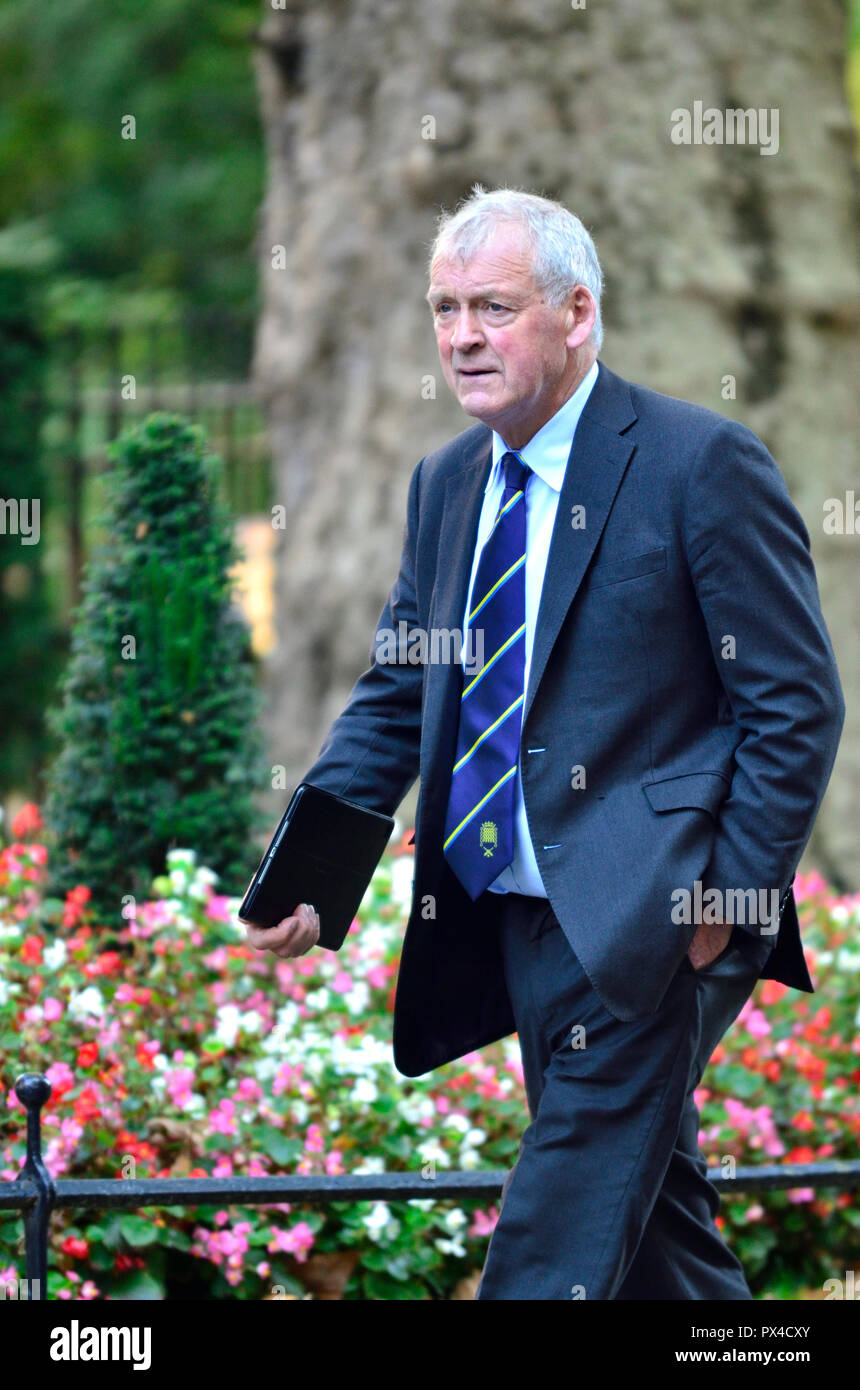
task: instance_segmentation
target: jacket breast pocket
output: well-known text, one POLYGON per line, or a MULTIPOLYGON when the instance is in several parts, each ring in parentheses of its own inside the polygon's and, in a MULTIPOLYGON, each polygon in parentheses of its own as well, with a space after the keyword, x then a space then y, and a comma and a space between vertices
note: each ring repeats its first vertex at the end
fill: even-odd
POLYGON ((717 819, 720 807, 730 791, 729 777, 718 771, 700 771, 656 780, 642 785, 642 789, 652 808, 657 813, 686 808, 704 809, 717 819))
POLYGON ((667 568, 667 554, 666 547, 660 547, 640 554, 599 562, 586 576, 582 586, 589 590, 641 577, 667 568))

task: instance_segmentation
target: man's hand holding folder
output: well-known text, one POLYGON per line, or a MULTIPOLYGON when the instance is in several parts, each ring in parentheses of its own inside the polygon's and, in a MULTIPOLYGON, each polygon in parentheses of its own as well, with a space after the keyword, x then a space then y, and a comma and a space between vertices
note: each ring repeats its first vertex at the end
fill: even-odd
POLYGON ((268 950, 284 959, 302 955, 317 944, 329 950, 340 950, 393 828, 394 818, 321 788, 303 782, 296 790, 246 892, 238 916, 248 927, 247 939, 257 950, 268 950), (299 904, 287 915, 290 902, 299 904), (308 903, 308 899, 319 905, 320 911, 308 903))
POLYGON ((246 939, 258 951, 268 950, 283 960, 306 954, 317 943, 320 933, 320 920, 313 906, 304 903, 299 905, 291 916, 286 917, 274 927, 263 929, 248 923, 246 939))

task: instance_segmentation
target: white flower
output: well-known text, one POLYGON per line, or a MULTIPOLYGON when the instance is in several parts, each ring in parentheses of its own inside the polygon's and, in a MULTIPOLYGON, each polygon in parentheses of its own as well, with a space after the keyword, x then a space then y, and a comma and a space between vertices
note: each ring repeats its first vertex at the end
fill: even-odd
POLYGON ((257 1033, 261 1030, 263 1023, 263 1019, 260 1013, 255 1009, 245 1011, 241 1015, 241 1027, 244 1032, 248 1034, 253 1034, 257 1033))
POLYGON ((442 1148, 436 1140, 429 1139, 417 1146, 417 1153, 424 1163, 433 1163, 446 1168, 451 1166, 451 1159, 447 1152, 442 1148))
POLYGON ((361 1219, 372 1239, 379 1240, 383 1235, 393 1240, 399 1232, 401 1223, 397 1218, 392 1216, 388 1204, 384 1202, 376 1202, 370 1212, 361 1219))
POLYGON ((376 1202, 370 1213, 362 1217, 363 1224, 371 1231, 384 1229, 390 1219, 390 1209, 387 1203, 383 1202, 376 1202))
POLYGON ((68 1008, 69 1015, 77 1021, 84 1021, 88 1018, 102 1019, 105 1011, 105 1005, 100 991, 94 986, 89 986, 79 993, 72 994, 68 1008))
POLYGON ((291 1109, 292 1117, 299 1126, 305 1124, 310 1113, 308 1104, 301 1098, 297 1098, 292 1102, 291 1109))
POLYGON ((464 1134, 471 1129, 468 1117, 458 1112, 454 1112, 444 1117, 444 1123, 445 1127, 459 1130, 464 1134))
POLYGON ((843 924, 849 920, 850 913, 848 908, 843 904, 836 904, 831 908, 830 913, 831 920, 840 924, 843 924))
POLYGON ((362 1160, 361 1164, 351 1170, 356 1173, 363 1173, 378 1174, 386 1172, 384 1158, 374 1155, 368 1155, 362 1160))
POLYGON ((407 1199, 408 1204, 423 1210, 432 1210, 436 1204, 435 1199, 407 1199))
POLYGON ((6 1004, 11 997, 20 992, 21 986, 16 984, 11 985, 2 979, 0 979, 0 1005, 6 1004))
POLYGON ((372 1080, 365 1078, 360 1078, 356 1083, 353 1089, 352 1094, 353 1099, 359 1103, 372 1104, 378 1097, 378 1089, 376 1085, 372 1080))
POLYGON ((448 1211, 443 1218, 442 1225, 452 1234, 468 1225, 468 1219, 465 1213, 459 1208, 455 1207, 448 1211))
POLYGON ((169 1066, 169 1061, 167 1057, 163 1052, 158 1052, 152 1059, 153 1068, 162 1071, 166 1070, 169 1066))
POLYGON ((318 990, 310 992, 305 996, 304 1002, 308 1007, 323 1010, 328 1006, 329 998, 329 993, 328 989, 321 986, 318 990))
POLYGON ((175 848, 167 852, 166 861, 169 871, 179 867, 191 869, 196 865, 196 852, 192 849, 175 848))
POLYGON ((279 1009, 276 1016, 278 1025, 283 1028, 286 1032, 290 1032, 299 1021, 300 1015, 298 1006, 294 1001, 290 1000, 279 1009))
POLYGON ((466 1253, 465 1248, 461 1242, 457 1240, 436 1239, 434 1242, 435 1247, 442 1253, 458 1257, 463 1257, 466 1253))
POLYGON ((173 868, 169 874, 169 878, 172 890, 178 895, 183 894, 187 888, 189 880, 189 876, 186 870, 182 868, 173 868))
POLYGON ((359 1015, 364 1013, 368 1008, 370 997, 370 992, 367 983, 363 980, 357 982, 351 990, 343 996, 347 1009, 351 1015, 359 1015))
POLYGON ((219 1007, 217 1014, 218 1021, 214 1036, 227 1047, 234 1047, 238 1034, 241 1016, 239 1010, 234 1004, 227 1004, 219 1007))
POLYGON ((477 1149, 467 1147, 463 1147, 460 1151, 459 1159, 461 1168, 465 1170, 470 1170, 480 1166, 481 1157, 477 1149))
POLYGON ((473 1147, 480 1146, 486 1139, 486 1132, 479 1128, 473 1128, 468 1131, 464 1137, 464 1144, 473 1147))
POLYGON ((392 897, 406 907, 411 903, 412 895, 412 885, 414 870, 414 858, 410 855, 405 855, 394 860, 392 866, 392 876, 391 893, 392 897))
POLYGON ((44 950, 43 955, 44 964, 54 971, 60 969, 65 962, 67 957, 67 948, 65 942, 61 939, 56 939, 51 945, 44 950))
POLYGON ((855 973, 860 970, 860 953, 855 952, 851 952, 845 948, 841 948, 837 953, 836 958, 837 969, 850 973, 855 973))

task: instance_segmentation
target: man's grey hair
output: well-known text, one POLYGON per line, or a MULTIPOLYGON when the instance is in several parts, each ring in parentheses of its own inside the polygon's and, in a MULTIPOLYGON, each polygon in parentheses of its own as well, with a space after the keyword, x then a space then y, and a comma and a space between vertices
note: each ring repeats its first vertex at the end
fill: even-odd
POLYGON ((515 222, 524 227, 531 242, 535 283, 550 306, 558 307, 577 284, 586 285, 596 302, 596 319, 588 341, 598 352, 604 340, 600 305, 603 277, 594 243, 582 222, 562 204, 534 194, 506 188, 487 191, 479 184, 474 184, 470 195, 454 213, 441 213, 429 257, 428 270, 437 257, 457 251, 469 258, 491 237, 500 221, 515 222))

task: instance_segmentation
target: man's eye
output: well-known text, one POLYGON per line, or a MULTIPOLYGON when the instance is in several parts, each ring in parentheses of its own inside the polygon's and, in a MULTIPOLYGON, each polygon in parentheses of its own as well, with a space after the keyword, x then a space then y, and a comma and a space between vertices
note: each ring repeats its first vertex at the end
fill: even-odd
POLYGON ((503 305, 496 302, 490 302, 488 306, 491 310, 498 310, 505 311, 506 307, 503 305))

